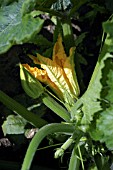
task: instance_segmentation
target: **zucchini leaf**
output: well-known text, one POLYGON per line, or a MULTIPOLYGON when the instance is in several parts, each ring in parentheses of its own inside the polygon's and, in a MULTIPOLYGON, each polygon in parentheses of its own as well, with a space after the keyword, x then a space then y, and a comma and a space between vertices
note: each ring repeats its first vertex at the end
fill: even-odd
POLYGON ((32 14, 24 15, 26 16, 22 17, 21 10, 22 6, 24 2, 24 0, 20 0, 17 4, 17 2, 15 2, 8 6, 4 6, 4 7, 0 9, 0 54, 5 52, 10 49, 9 48, 13 46, 13 45, 20 44, 27 42, 31 37, 39 32, 42 27, 43 23, 43 20, 37 17, 38 18, 33 18, 32 14))
MULTIPOLYGON (((94 117, 94 115, 100 115, 100 112, 104 111, 105 107, 103 109, 103 101, 106 100, 105 96, 107 92, 105 91, 107 90, 106 87, 107 76, 109 73, 109 71, 112 66, 110 66, 112 62, 112 58, 113 56, 108 52, 112 52, 112 39, 113 35, 111 31, 112 19, 111 21, 104 23, 103 26, 104 31, 107 33, 106 39, 103 46, 102 51, 101 51, 99 56, 98 61, 95 68, 90 82, 87 90, 83 96, 82 96, 81 100, 83 105, 82 109, 83 113, 83 117, 81 121, 81 124, 86 126, 90 124, 94 117), (109 22, 109 27, 108 25, 109 22)), ((96 135, 95 133, 95 137, 96 139, 96 135)), ((93 133, 92 131, 91 133, 93 133)))
POLYGON ((82 123, 90 123, 90 127, 89 132, 93 140, 98 140, 101 142, 105 142, 106 146, 110 149, 113 149, 113 140, 112 136, 113 132, 113 60, 112 62, 113 55, 109 52, 113 52, 112 47, 113 38, 113 34, 111 30, 111 27, 113 27, 112 22, 112 20, 103 24, 104 29, 107 34, 106 39, 97 64, 87 91, 86 92, 83 97, 83 105, 84 105, 82 109, 84 113, 84 115, 82 119, 82 123))
POLYGON ((105 60, 108 60, 106 59, 112 56, 108 53, 106 53, 107 48, 108 47, 104 46, 100 56, 99 58, 93 74, 87 90, 83 96, 82 99, 83 105, 82 110, 84 114, 82 119, 81 123, 85 125, 89 125, 93 119, 94 114, 102 110, 100 99, 101 99, 101 91, 103 87, 102 82, 101 84, 102 75, 103 77, 102 72, 102 71, 105 66, 105 60))
POLYGON ((107 94, 105 98, 107 100, 107 104, 106 109, 102 109, 104 110, 100 113, 100 116, 98 120, 97 118, 96 125, 96 130, 93 130, 93 133, 90 133, 93 139, 100 140, 101 142, 105 142, 107 146, 109 149, 113 149, 113 140, 112 136, 113 132, 113 63, 112 65, 112 69, 110 69, 109 74, 106 76, 108 77, 107 81, 107 85, 106 85, 108 88, 107 93, 104 94, 107 94))
POLYGON ((46 0, 37 0, 39 1, 35 0, 25 0, 23 5, 22 8, 22 15, 24 15, 31 12, 31 11, 36 10, 38 10, 36 9, 41 7, 42 8, 47 8, 45 9, 52 7, 50 6, 58 0, 48 0, 50 1, 46 0))

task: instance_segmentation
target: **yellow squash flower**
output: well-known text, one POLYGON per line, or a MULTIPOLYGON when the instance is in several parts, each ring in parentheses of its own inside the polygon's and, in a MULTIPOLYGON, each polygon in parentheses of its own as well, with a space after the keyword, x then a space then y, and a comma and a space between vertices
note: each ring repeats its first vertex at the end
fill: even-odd
POLYGON ((46 84, 47 85, 56 93, 59 98, 70 105, 73 105, 74 100, 79 96, 80 90, 79 92, 79 87, 77 81, 76 74, 74 68, 74 58, 73 60, 74 52, 75 48, 73 46, 70 50, 70 52, 69 57, 66 56, 63 45, 62 44, 62 39, 60 35, 59 34, 57 42, 55 44, 53 49, 53 53, 52 60, 48 58, 44 57, 39 54, 37 54, 37 57, 31 56, 30 54, 30 58, 35 62, 33 63, 38 64, 40 65, 42 69, 38 69, 37 67, 31 67, 27 64, 23 64, 24 67, 37 79, 41 82, 46 84))

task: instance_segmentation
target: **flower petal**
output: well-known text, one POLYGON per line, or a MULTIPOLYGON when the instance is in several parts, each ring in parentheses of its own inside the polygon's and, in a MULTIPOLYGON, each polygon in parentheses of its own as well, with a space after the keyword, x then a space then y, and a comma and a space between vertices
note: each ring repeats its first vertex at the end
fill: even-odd
POLYGON ((63 64, 65 61, 67 57, 65 53, 64 48, 62 42, 62 38, 59 34, 58 39, 54 46, 53 51, 53 57, 52 58, 55 63, 61 67, 63 66, 63 64))
POLYGON ((46 70, 39 69, 36 67, 31 67, 27 64, 22 64, 24 67, 25 68, 37 79, 41 82, 47 85, 53 90, 56 95, 57 93, 57 96, 61 99, 63 99, 63 95, 59 88, 57 87, 55 83, 51 81, 51 80, 48 76, 46 70))
POLYGON ((35 78, 44 83, 46 83, 48 78, 47 75, 46 71, 41 69, 39 69, 36 67, 31 67, 27 64, 22 64, 24 67, 25 68, 32 74, 35 78))
POLYGON ((64 67, 64 71, 71 85, 71 87, 73 91, 73 92, 77 98, 79 96, 80 92, 78 84, 76 75, 74 65, 74 61, 73 56, 74 58, 74 52, 75 48, 73 46, 70 50, 70 53, 69 58, 68 56, 63 66, 64 67))

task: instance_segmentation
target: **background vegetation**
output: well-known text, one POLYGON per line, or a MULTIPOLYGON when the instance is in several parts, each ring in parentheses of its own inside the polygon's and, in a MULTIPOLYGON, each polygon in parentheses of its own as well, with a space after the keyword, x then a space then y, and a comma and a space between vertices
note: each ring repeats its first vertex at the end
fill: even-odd
MULTIPOLYGON (((46 124, 55 123, 59 123, 63 121, 62 116, 59 116, 57 111, 51 109, 51 107, 40 97, 34 99, 28 96, 24 91, 21 84, 19 63, 27 63, 33 66, 34 65, 28 55, 29 53, 34 55, 38 52, 44 56, 51 58, 54 45, 60 32, 63 38, 63 42, 67 56, 69 52, 70 47, 76 46, 74 60, 75 64, 75 68, 80 89, 80 95, 71 110, 71 115, 74 114, 74 125, 77 129, 77 137, 69 148, 64 152, 60 158, 54 160, 54 153, 56 148, 60 148, 69 137, 65 134, 53 133, 48 135, 39 146, 39 149, 36 153, 33 164, 35 169, 39 168, 40 169, 68 169, 71 153, 74 160, 77 160, 76 169, 104 170, 108 170, 112 167, 113 157, 113 141, 112 137, 113 131, 113 117, 112 113, 113 93, 112 87, 113 81, 113 65, 112 61, 113 45, 113 35, 112 31, 113 23, 112 15, 113 11, 113 5, 112 0, 58 0, 51 1, 43 0, 5 0, 0 2, 0 91, 0 122, 1 126, 0 133, 0 169, 20 169, 22 163, 26 153, 29 144, 35 133, 46 124), (78 146, 75 155, 73 149, 75 144, 80 147, 80 153, 78 146)), ((65 108, 62 104, 61 107, 65 108)))

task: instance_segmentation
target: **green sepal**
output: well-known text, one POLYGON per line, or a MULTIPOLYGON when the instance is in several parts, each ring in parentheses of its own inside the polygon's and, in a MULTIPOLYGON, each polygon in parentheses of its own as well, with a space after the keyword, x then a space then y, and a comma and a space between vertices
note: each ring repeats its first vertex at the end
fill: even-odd
POLYGON ((44 88, 38 80, 34 77, 20 64, 20 77, 22 86, 24 90, 28 95, 34 99, 38 98, 44 91, 44 88))
POLYGON ((45 93, 42 98, 43 103, 55 113, 60 117, 67 122, 71 121, 70 120, 70 116, 68 111, 61 105, 57 102, 50 96, 45 93))

